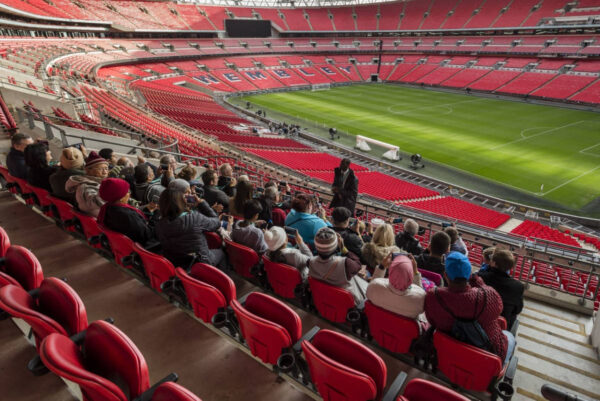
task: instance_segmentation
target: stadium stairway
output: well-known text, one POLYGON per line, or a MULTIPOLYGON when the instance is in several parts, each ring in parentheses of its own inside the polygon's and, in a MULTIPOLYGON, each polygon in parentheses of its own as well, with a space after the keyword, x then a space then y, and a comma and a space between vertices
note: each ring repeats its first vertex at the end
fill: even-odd
POLYGON ((498 230, 507 233, 509 233, 523 222, 524 221, 519 219, 513 218, 511 218, 503 224, 496 229, 498 230))

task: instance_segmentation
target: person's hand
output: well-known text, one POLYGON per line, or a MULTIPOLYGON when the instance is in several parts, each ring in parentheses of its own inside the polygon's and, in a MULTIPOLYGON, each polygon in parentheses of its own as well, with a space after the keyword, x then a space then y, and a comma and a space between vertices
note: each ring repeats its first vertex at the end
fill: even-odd
POLYGON ((344 249, 344 243, 343 239, 340 234, 336 232, 336 234, 338 241, 338 245, 340 252, 344 249))
POLYGON ((234 221, 234 217, 231 215, 229 215, 227 220, 228 222, 228 227, 231 227, 233 225, 234 221))
POLYGON ((297 244, 301 244, 304 243, 303 239, 298 230, 296 228, 295 235, 295 239, 297 244))
POLYGON ((321 219, 326 220, 326 211, 322 205, 320 208, 319 206, 318 214, 321 219))
POLYGON ((417 275, 419 272, 416 260, 412 254, 408 254, 408 256, 411 261, 413 268, 413 275, 417 275))
POLYGON ((262 220, 256 220, 254 224, 257 227, 261 227, 263 230, 264 231, 266 227, 266 221, 262 220))
POLYGON ((237 184, 237 179, 235 177, 231 177, 230 183, 230 187, 235 187, 237 184))
POLYGON ((366 226, 368 228, 366 229, 368 234, 372 235, 373 233, 373 227, 371 223, 369 221, 366 226))
POLYGON ((83 144, 80 145, 80 150, 84 158, 87 158, 88 154, 87 150, 83 144))
POLYGON ((361 232, 360 231, 360 225, 358 221, 356 221, 354 225, 352 227, 353 231, 358 235, 360 236, 361 232))
POLYGON ((291 193, 291 186, 290 188, 289 184, 286 183, 285 188, 285 193, 287 194, 291 193))
POLYGON ((362 278, 366 280, 368 280, 368 276, 367 272, 366 265, 363 265, 359 271, 358 271, 357 275, 362 278))
POLYGON ((146 159, 142 156, 141 155, 137 155, 138 165, 143 164, 147 163, 146 162, 146 159))
POLYGON ((382 260, 381 264, 386 270, 389 269, 390 266, 393 258, 393 253, 391 252, 382 260))
POLYGON ((223 205, 218 203, 219 202, 214 202, 216 203, 212 205, 212 208, 215 212, 220 213, 223 211, 223 205))
POLYGON ((158 204, 154 203, 155 202, 151 202, 145 207, 151 212, 153 212, 158 209, 158 204))

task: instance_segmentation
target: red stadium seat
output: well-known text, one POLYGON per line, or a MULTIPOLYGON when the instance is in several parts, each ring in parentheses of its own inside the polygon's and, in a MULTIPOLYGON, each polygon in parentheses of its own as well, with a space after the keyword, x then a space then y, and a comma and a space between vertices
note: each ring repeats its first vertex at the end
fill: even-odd
POLYGON ((233 265, 235 271, 242 276, 246 278, 250 278, 254 277, 251 269, 259 263, 259 256, 253 249, 234 242, 233 241, 225 240, 227 253, 229 258, 229 262, 233 265))
MULTIPOLYGON (((85 400, 90 401, 124 401, 133 400, 144 395, 144 399, 154 399, 143 393, 150 389, 148 368, 145 359, 133 342, 119 329, 104 321, 97 321, 90 324, 86 332, 81 351, 77 345, 66 336, 58 334, 52 334, 45 339, 41 345, 40 355, 43 362, 51 371, 61 377, 79 385, 85 400)), ((162 381, 171 381, 176 380, 176 375, 172 374, 162 381)))
POLYGON ((176 268, 177 277, 182 281, 188 300, 194 312, 195 316, 201 319, 205 322, 211 322, 212 317, 222 308, 229 306, 231 301, 236 299, 236 288, 231 278, 215 267, 201 263, 196 263, 191 268, 189 274, 183 268, 176 268))
POLYGON ((246 299, 243 306, 236 300, 230 302, 238 320, 242 336, 248 345, 253 355, 258 356, 264 363, 276 364, 279 357, 284 349, 291 348, 300 338, 302 334, 302 326, 300 318, 292 309, 277 299, 265 294, 253 292, 246 299))
POLYGON ((35 202, 46 216, 53 217, 52 208, 52 204, 49 199, 49 192, 45 189, 33 186, 29 186, 35 196, 35 202))
POLYGON ((5 230, 1 227, 0 228, 0 258, 4 258, 6 254, 6 253, 11 245, 10 243, 10 239, 8 235, 5 230))
POLYGON ((309 277, 308 280, 314 304, 319 314, 324 318, 330 321, 339 323, 346 321, 348 311, 355 308, 355 301, 353 296, 348 290, 328 284, 315 278, 309 277))
POLYGON ((111 230, 100 224, 99 223, 99 228, 106 237, 110 246, 111 252, 112 252, 116 263, 121 266, 127 268, 131 268, 132 264, 129 259, 134 253, 134 243, 131 239, 124 235, 115 231, 111 230))
POLYGON ((215 232, 211 232, 207 231, 204 234, 206 238, 209 249, 218 249, 222 248, 223 242, 223 240, 220 235, 215 232))
POLYGON ((339 333, 328 330, 320 330, 310 342, 306 340, 302 342, 302 348, 309 367, 310 376, 318 392, 324 401, 355 401, 380 400, 386 383, 387 371, 384 361, 372 351, 357 341, 339 333))
POLYGON ((76 218, 74 212, 73 206, 69 203, 63 200, 50 195, 48 195, 47 198, 54 208, 57 213, 57 221, 59 225, 68 231, 75 231, 76 218))
POLYGON ((409 352, 412 342, 419 337, 420 330, 417 320, 407 318, 393 313, 377 306, 366 300, 365 305, 365 312, 369 327, 370 334, 380 346, 392 352, 405 354, 409 352))
POLYGON ((36 300, 23 289, 14 285, 8 285, 0 288, 0 307, 14 317, 22 319, 32 327, 35 336, 37 347, 42 341, 48 334, 57 333, 69 336, 79 333, 87 328, 87 315, 83 303, 75 291, 62 280, 53 277, 42 280, 36 300))
POLYGON ((410 381, 407 385, 402 396, 397 399, 397 401, 468 401, 469 399, 450 389, 441 385, 422 379, 417 378, 410 381))
POLYGON ((284 298, 291 299, 295 298, 295 291, 296 287, 302 284, 302 278, 299 270, 286 264, 272 262, 267 256, 263 255, 262 258, 268 281, 274 292, 278 295, 284 298))
POLYGON ((134 242, 133 249, 140 257, 145 275, 149 279, 151 287, 157 291, 162 292, 161 284, 162 284, 171 278, 175 276, 175 269, 172 263, 164 257, 145 250, 142 246, 134 242))
POLYGON ((83 234, 89 245, 95 248, 102 248, 101 239, 102 233, 96 220, 94 217, 78 211, 74 210, 73 209, 73 213, 77 220, 83 234))
POLYGON ((9 247, 6 252, 4 261, 0 268, 0 274, 6 282, 14 284, 16 281, 24 290, 29 291, 38 288, 44 278, 42 268, 38 260, 32 252, 23 247, 14 245, 9 247))
POLYGON ((167 382, 162 384, 157 388, 152 397, 151 401, 200 401, 202 400, 190 391, 183 387, 175 383, 171 382, 167 382))
POLYGON ((21 196, 26 202, 26 204, 30 205, 34 205, 33 192, 30 185, 28 184, 26 180, 20 178, 14 177, 14 181, 15 181, 19 188, 19 191, 18 191, 21 196))

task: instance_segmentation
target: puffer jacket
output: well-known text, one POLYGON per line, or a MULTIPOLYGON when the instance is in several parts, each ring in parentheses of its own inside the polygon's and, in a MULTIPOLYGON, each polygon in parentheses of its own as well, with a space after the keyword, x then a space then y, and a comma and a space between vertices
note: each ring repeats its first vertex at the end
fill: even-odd
POLYGON ((400 252, 400 249, 396 246, 379 246, 372 242, 370 242, 365 244, 362 248, 362 259, 369 268, 374 269, 377 267, 390 252, 400 252))
POLYGON ((86 175, 72 175, 67 181, 65 185, 65 189, 67 193, 75 194, 75 198, 78 209, 92 216, 97 217, 101 206, 105 203, 100 197, 98 193, 102 179, 86 175))

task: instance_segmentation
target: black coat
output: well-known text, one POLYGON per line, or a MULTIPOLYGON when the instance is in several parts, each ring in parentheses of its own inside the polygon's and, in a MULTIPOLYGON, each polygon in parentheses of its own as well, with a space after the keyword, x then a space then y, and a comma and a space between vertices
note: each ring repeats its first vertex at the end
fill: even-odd
POLYGON ((423 249, 418 239, 415 238, 410 234, 406 232, 400 232, 395 238, 395 242, 397 247, 403 249, 407 252, 417 256, 423 253, 423 249))
POLYGON ((334 180, 331 188, 338 188, 337 193, 334 193, 330 204, 330 208, 341 207, 346 207, 354 215, 355 208, 358 192, 358 181, 352 169, 349 170, 349 174, 344 185, 342 185, 343 179, 343 174, 338 166, 334 171, 334 180))
POLYGON ((27 179, 28 167, 25 162, 24 153, 13 148, 11 148, 6 158, 6 164, 10 175, 14 177, 23 179, 27 179))
POLYGON ((493 268, 487 270, 479 273, 480 276, 487 285, 495 289, 499 294, 503 302, 503 310, 501 314, 507 321, 509 331, 518 315, 522 310, 523 306, 524 284, 521 282, 509 276, 506 272, 493 268))
POLYGON ((84 170, 80 169, 65 169, 61 167, 55 173, 50 176, 49 180, 53 195, 61 199, 71 202, 75 202, 75 194, 66 192, 65 185, 67 181, 71 176, 78 175, 83 175, 85 174, 84 170))
POLYGON ((38 167, 32 168, 30 167, 27 173, 27 181, 30 185, 47 190, 48 192, 52 192, 49 179, 51 175, 57 171, 57 167, 44 166, 46 167, 38 167))
POLYGON ((333 227, 334 231, 340 234, 344 242, 344 246, 346 247, 348 251, 352 252, 362 260, 362 248, 364 244, 360 236, 354 231, 344 228, 333 227))
POLYGON ((433 272, 442 275, 445 271, 445 266, 441 258, 436 257, 429 255, 431 254, 423 253, 415 258, 418 268, 433 272))
POLYGON ((204 200, 212 207, 216 203, 223 205, 223 212, 228 212, 229 204, 229 197, 225 193, 214 186, 204 186, 204 200))
POLYGON ((125 235, 134 241, 145 247, 156 241, 154 230, 149 225, 147 220, 143 218, 140 214, 133 210, 124 207, 114 206, 111 205, 107 207, 104 219, 104 225, 110 229, 125 235))

